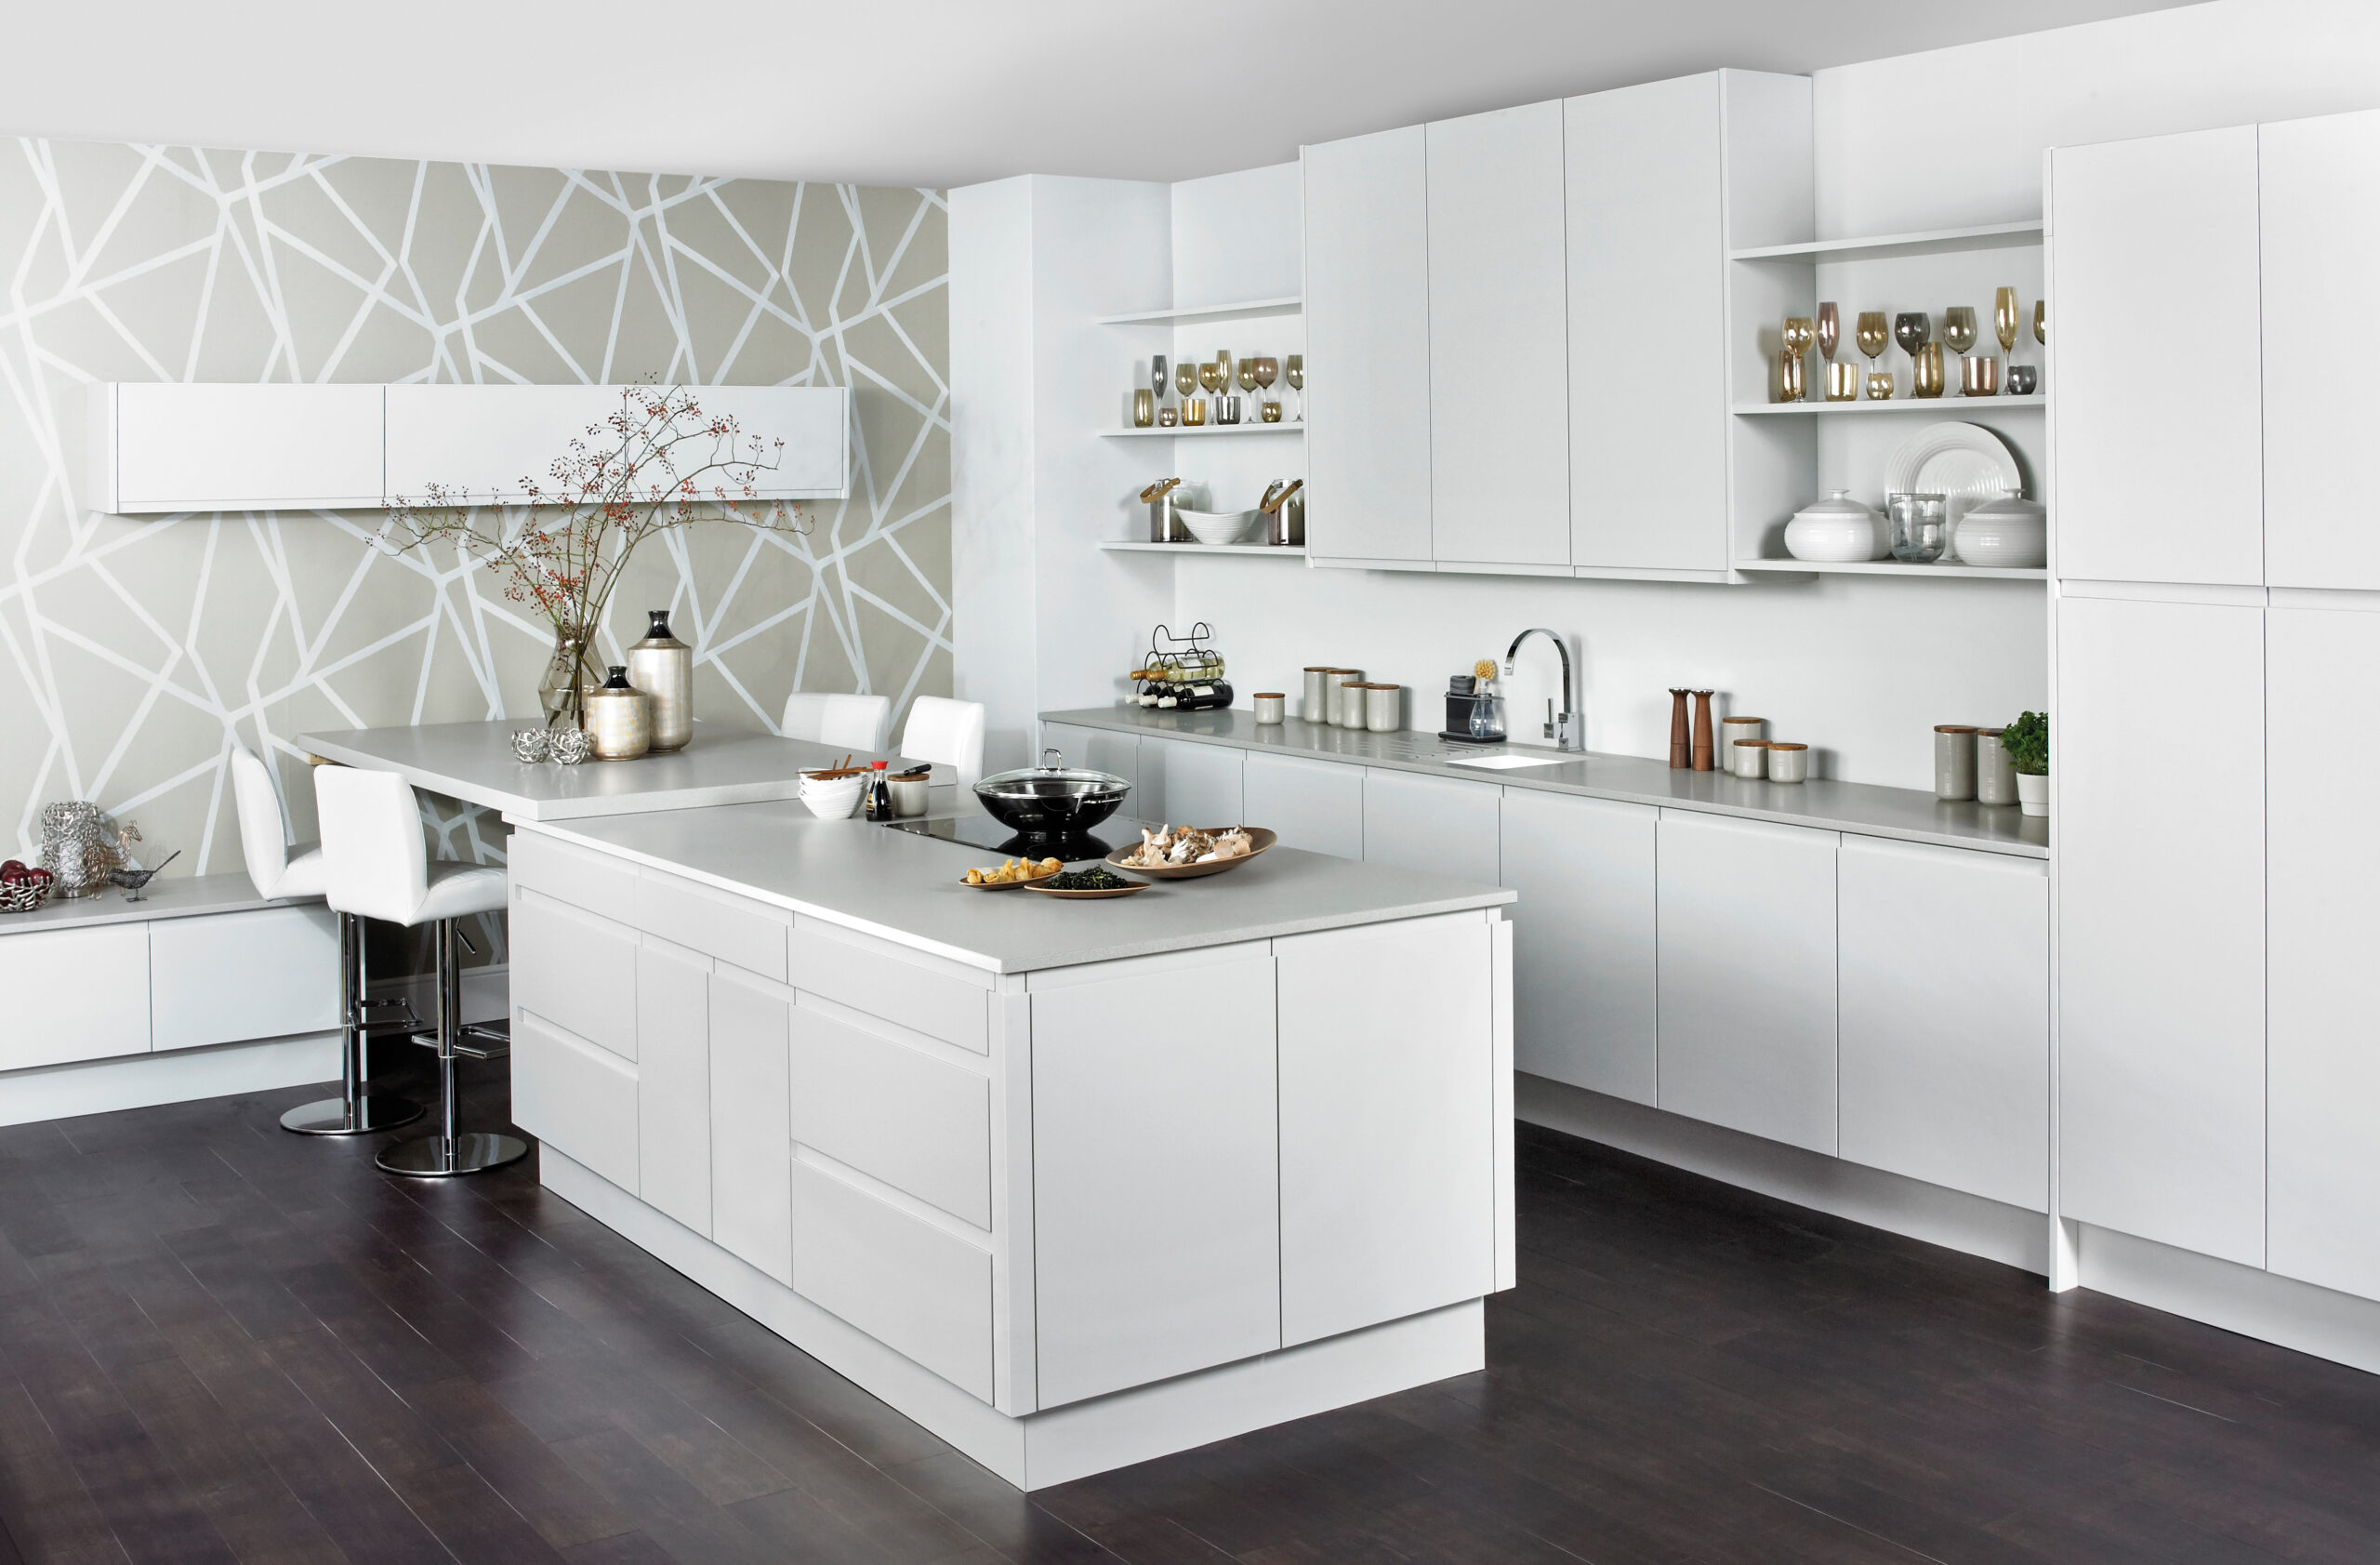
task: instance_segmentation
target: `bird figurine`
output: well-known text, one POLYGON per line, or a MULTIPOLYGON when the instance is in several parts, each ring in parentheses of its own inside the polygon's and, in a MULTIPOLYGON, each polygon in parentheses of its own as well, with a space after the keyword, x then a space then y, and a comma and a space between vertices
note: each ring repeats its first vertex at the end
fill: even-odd
POLYGON ((178 856, 178 849, 153 867, 142 869, 119 866, 109 869, 106 873, 108 881, 124 891, 126 901, 145 901, 145 887, 156 874, 178 856))

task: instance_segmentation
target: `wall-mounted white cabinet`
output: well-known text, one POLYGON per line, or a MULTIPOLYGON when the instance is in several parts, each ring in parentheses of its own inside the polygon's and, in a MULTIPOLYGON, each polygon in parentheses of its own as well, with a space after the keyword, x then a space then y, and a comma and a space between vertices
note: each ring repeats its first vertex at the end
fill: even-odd
POLYGON ((1430 341, 1426 369, 1434 557, 1439 564, 1568 571, 1569 563, 1568 369, 1566 344, 1563 105, 1545 102, 1439 122, 1425 126, 1430 341))
POLYGON ((2054 568, 2062 578, 2252 585, 2265 582, 2257 127, 2252 126, 2059 150, 2053 154, 2050 192, 2055 272, 2057 474, 2054 568))
POLYGON ((1426 378, 1431 346, 1427 182, 1423 129, 1417 126, 1309 147, 1302 153, 1307 358, 1314 370, 1305 389, 1308 471, 1316 501, 1308 510, 1309 557, 1424 564, 1432 559, 1432 482, 1426 378))
POLYGON ((381 385, 107 383, 92 387, 88 433, 92 509, 110 514, 148 514, 191 511, 377 508, 383 496, 381 385))

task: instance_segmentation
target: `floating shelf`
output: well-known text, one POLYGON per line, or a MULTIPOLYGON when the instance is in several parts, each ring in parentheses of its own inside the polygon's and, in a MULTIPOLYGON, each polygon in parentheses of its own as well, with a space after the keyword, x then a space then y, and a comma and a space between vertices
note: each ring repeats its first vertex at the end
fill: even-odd
POLYGON ((1103 540, 1099 546, 1105 550, 1178 554, 1235 555, 1295 558, 1302 560, 1307 555, 1304 546, 1236 545, 1212 546, 1192 543, 1158 543, 1126 540, 1103 540))
POLYGON ((1893 561, 1858 562, 1818 562, 1765 558, 1737 561, 1735 569, 1748 574, 1838 574, 1881 576, 1911 578, 2003 580, 2046 582, 2046 568, 1980 567, 1959 564, 1912 564, 1893 561))
POLYGON ((1095 318, 1095 324, 1122 325, 1240 318, 1249 319, 1302 313, 1302 296, 1278 298, 1221 304, 1185 307, 1095 318))
POLYGON ((2043 242, 2043 222, 2032 220, 1740 249, 1730 252, 1730 259, 1741 261, 1779 260, 1807 261, 1896 259, 1922 255, 2037 245, 2043 242))
POLYGON ((1206 437, 1256 434, 1302 434, 1303 423, 1288 421, 1271 424, 1257 422, 1236 425, 1208 425, 1170 428, 1130 428, 1101 431, 1103 436, 1113 438, 1145 438, 1206 437))
POLYGON ((1929 399, 1897 397, 1881 401, 1858 400, 1839 402, 1818 401, 1792 404, 1739 404, 1733 411, 1741 416, 1877 415, 1930 411, 1941 415, 1954 408, 1980 415, 1988 411, 2038 411, 2045 407, 2045 395, 1980 397, 1950 396, 1929 399))

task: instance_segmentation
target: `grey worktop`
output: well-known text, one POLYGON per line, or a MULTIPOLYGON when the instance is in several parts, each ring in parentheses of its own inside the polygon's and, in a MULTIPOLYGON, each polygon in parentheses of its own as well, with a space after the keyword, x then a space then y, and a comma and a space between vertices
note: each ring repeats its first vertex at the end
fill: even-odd
MULTIPOLYGON (((296 742, 315 755, 352 766, 396 772, 413 786, 498 811, 515 821, 555 820, 792 799, 799 794, 800 770, 830 765, 850 750, 766 735, 697 725, 693 741, 681 751, 622 762, 588 762, 573 766, 519 763, 510 751, 510 735, 529 723, 499 721, 300 734, 296 742)), ((936 782, 949 780, 938 767, 936 782)))
POLYGON ((1470 780, 2034 858, 2048 857, 2049 820, 2022 816, 2016 807, 1941 802, 1927 791, 1826 780, 1782 785, 1671 768, 1662 761, 1588 752, 1556 764, 1496 771, 1448 763, 1448 753, 1490 749, 1547 754, 1545 747, 1456 745, 1421 732, 1374 734, 1291 720, 1274 725, 1259 724, 1250 711, 1235 709, 1183 712, 1119 706, 1040 713, 1043 722, 1470 780))
POLYGON ((1020 888, 986 892, 959 884, 967 868, 999 864, 995 853, 856 820, 819 821, 798 803, 766 803, 538 823, 522 827, 997 973, 1023 973, 1497 906, 1517 899, 1510 890, 1277 846, 1238 869, 1193 880, 1157 882, 1135 896, 1099 900, 1057 899, 1020 888))
POLYGON ((277 907, 321 904, 322 897, 270 899, 258 895, 245 872, 205 876, 154 879, 142 901, 128 901, 121 890, 112 887, 93 896, 69 900, 53 897, 40 908, 26 913, 0 914, 0 935, 254 910, 277 907))

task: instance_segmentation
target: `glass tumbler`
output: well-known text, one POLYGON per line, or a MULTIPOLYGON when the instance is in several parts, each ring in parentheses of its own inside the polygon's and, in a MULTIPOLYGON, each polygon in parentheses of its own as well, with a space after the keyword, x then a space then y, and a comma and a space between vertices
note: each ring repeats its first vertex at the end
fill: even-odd
POLYGON ((1948 497, 1939 494, 1900 494, 1888 496, 1891 554, 1897 561, 1911 564, 1933 564, 1944 554, 1948 539, 1948 497))

